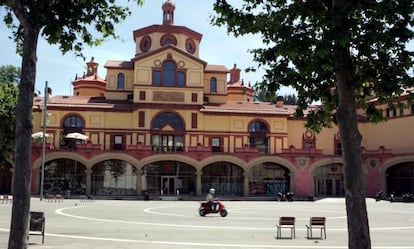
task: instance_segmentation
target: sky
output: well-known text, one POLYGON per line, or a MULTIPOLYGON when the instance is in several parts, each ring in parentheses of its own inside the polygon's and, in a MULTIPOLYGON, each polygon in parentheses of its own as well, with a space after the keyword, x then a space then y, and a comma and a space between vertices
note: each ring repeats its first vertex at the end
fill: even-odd
MULTIPOLYGON (((98 73, 100 77, 105 78, 106 72, 104 65, 108 60, 129 60, 135 56, 135 45, 132 34, 134 30, 155 24, 162 24, 162 5, 165 0, 145 0, 143 6, 137 6, 134 1, 126 2, 125 0, 117 2, 119 4, 126 4, 132 9, 132 15, 122 22, 116 25, 116 32, 121 38, 116 40, 112 39, 108 40, 98 47, 85 47, 83 53, 86 57, 86 61, 70 52, 64 55, 59 51, 58 46, 48 44, 43 37, 39 39, 37 54, 38 58, 35 91, 43 95, 45 82, 51 87, 53 95, 73 95, 72 83, 77 73, 80 77, 85 71, 86 64, 93 56, 99 64, 98 73)), ((243 70, 251 66, 258 67, 248 49, 263 47, 260 37, 251 35, 237 38, 227 34, 225 27, 218 27, 210 25, 210 16, 214 14, 213 5, 214 0, 174 0, 175 7, 174 25, 185 26, 203 35, 200 46, 200 58, 210 64, 224 65, 230 70, 236 63, 238 68, 243 70)), ((0 19, 0 65, 21 65, 21 57, 15 54, 15 45, 9 37, 11 33, 0 19)), ((263 73, 261 69, 254 73, 241 72, 241 79, 252 84, 261 80, 263 73)), ((283 95, 294 93, 292 89, 284 88, 279 92, 283 95)), ((0 17, 4 17, 4 9, 0 9, 0 17)))

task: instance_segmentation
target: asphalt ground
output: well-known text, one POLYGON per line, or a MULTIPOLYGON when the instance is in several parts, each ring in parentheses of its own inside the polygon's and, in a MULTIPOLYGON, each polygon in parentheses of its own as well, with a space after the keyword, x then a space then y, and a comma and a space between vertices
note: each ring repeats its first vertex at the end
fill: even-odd
MULTIPOLYGON (((102 249, 145 248, 157 249, 176 248, 184 249, 195 248, 295 248, 305 249, 310 248, 347 248, 347 232, 345 203, 343 198, 322 199, 314 202, 236 201, 223 202, 228 210, 228 216, 223 218, 217 214, 210 214, 204 217, 198 216, 199 201, 187 201, 99 200, 84 202, 74 199, 61 202, 48 202, 33 198, 31 204, 31 211, 44 211, 46 218, 46 228, 45 243, 41 245, 41 236, 30 236, 29 248, 77 249, 96 248, 102 249), (311 216, 327 216, 327 239, 306 239, 306 226, 311 216), (296 239, 276 239, 276 224, 280 216, 296 216, 296 239)), ((414 249, 414 203, 392 203, 385 201, 376 202, 372 199, 367 199, 372 248, 395 249, 414 249)), ((0 248, 7 248, 12 204, 0 204, 0 248)), ((281 236, 289 236, 291 231, 283 230, 281 236)))

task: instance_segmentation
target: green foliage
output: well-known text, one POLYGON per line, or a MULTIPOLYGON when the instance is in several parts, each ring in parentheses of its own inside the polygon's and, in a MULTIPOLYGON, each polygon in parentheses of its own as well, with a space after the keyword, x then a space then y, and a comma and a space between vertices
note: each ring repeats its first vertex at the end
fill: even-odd
POLYGON ((19 81, 20 73, 20 68, 9 65, 10 66, 1 66, 0 69, 0 169, 1 169, 5 160, 9 158, 14 148, 15 131, 16 121, 16 117, 15 108, 16 110, 18 92, 17 83, 19 81))
MULTIPOLYGON (((115 28, 114 24, 119 23, 131 14, 130 8, 116 5, 114 0, 93 0, 89 1, 81 0, 70 1, 60 0, 53 1, 47 0, 39 1, 0 1, 0 6, 4 5, 7 12, 3 19, 6 24, 13 31, 13 38, 16 44, 17 52, 22 55, 23 37, 24 30, 23 25, 25 21, 18 15, 19 22, 15 19, 16 12, 21 14, 23 4, 25 9, 30 10, 26 12, 26 19, 34 29, 41 31, 41 36, 47 40, 49 44, 57 44, 63 54, 72 50, 75 54, 83 57, 82 52, 84 45, 93 46, 100 45, 105 39, 118 38, 115 32, 115 28)), ((140 0, 136 3, 140 5, 144 2, 140 0)))
POLYGON ((248 34, 260 34, 266 48, 254 48, 250 50, 258 67, 263 67, 266 73, 259 87, 272 93, 278 92, 280 86, 292 86, 298 93, 299 115, 303 115, 302 111, 315 101, 322 101, 324 109, 312 111, 308 126, 317 130, 330 125, 338 104, 337 78, 342 66, 335 63, 340 47, 351 53, 352 66, 349 84, 355 88, 355 97, 357 105, 366 110, 369 120, 376 122, 384 120, 374 105, 367 101, 376 96, 377 103, 390 104, 405 92, 402 89, 412 87, 414 83, 413 76, 408 73, 413 67, 414 53, 406 49, 406 44, 414 38, 412 27, 414 26, 414 2, 410 0, 396 1, 378 1, 372 0, 349 3, 343 13, 349 13, 346 24, 348 29, 345 34, 335 29, 332 2, 328 0, 316 1, 279 1, 245 0, 235 8, 225 0, 216 0, 214 6, 216 13, 212 18, 212 23, 219 26, 226 26, 228 31, 236 36, 248 34))
MULTIPOLYGON (((276 103, 278 94, 271 94, 273 93, 263 91, 257 88, 255 91, 255 101, 267 102, 276 103)), ((297 105, 298 102, 297 97, 296 95, 292 94, 286 94, 280 97, 282 97, 283 98, 284 104, 291 105, 297 105)))
MULTIPOLYGON (((114 25, 125 19, 130 13, 130 9, 115 4, 115 0, 75 0, 71 1, 61 0, 38 0, 34 1, 24 0, 0 0, 0 7, 5 7, 6 13, 3 19, 8 27, 12 30, 13 38, 16 44, 17 52, 22 55, 21 78, 19 85, 18 103, 16 109, 16 126, 14 175, 19 176, 19 180, 14 181, 13 185, 14 199, 8 248, 13 249, 27 248, 27 235, 30 206, 30 194, 31 142, 32 122, 31 118, 33 103, 33 92, 35 88, 35 83, 37 56, 37 49, 39 36, 45 38, 49 44, 57 44, 63 54, 71 50, 77 55, 82 56, 82 49, 84 45, 94 46, 100 44, 104 39, 117 38, 114 25)), ((136 2, 141 5, 142 0, 136 2)))

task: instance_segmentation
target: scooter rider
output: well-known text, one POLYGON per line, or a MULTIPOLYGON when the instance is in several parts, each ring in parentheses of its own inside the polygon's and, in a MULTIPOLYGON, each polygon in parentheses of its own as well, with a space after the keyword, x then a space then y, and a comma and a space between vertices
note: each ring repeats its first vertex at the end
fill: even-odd
POLYGON ((210 206, 211 211, 212 210, 216 210, 217 203, 216 200, 215 193, 215 189, 213 188, 212 187, 209 191, 209 192, 206 197, 206 200, 210 206))

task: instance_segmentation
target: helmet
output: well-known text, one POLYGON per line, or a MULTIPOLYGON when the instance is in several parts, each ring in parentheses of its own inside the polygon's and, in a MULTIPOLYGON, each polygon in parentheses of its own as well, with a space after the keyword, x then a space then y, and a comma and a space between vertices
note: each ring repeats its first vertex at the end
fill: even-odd
POLYGON ((214 195, 215 193, 215 189, 213 188, 212 187, 209 191, 209 193, 214 195))

